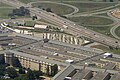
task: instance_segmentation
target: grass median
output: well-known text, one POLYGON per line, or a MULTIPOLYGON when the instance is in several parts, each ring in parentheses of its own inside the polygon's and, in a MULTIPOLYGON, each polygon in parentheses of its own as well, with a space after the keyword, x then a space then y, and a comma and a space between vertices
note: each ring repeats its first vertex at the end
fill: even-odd
POLYGON ((79 17, 77 18, 71 18, 70 20, 74 21, 75 22, 79 25, 81 25, 87 28, 95 31, 106 35, 112 37, 113 37, 110 33, 110 29, 113 27, 108 24, 112 24, 114 22, 111 20, 106 18, 96 17, 79 17), (99 26, 98 27, 98 25, 99 25, 99 26), (105 25, 107 26, 104 26, 105 25))
POLYGON ((75 17, 69 18, 70 20, 75 22, 79 24, 80 25, 108 25, 113 23, 113 21, 109 19, 101 17, 87 16, 89 17, 85 16, 80 16, 82 17, 75 17))
POLYGON ((33 4, 34 7, 38 7, 42 9, 45 8, 43 9, 51 8, 52 11, 56 14, 63 15, 71 13, 75 10, 74 9, 70 7, 64 5, 52 3, 37 3, 33 4))
POLYGON ((120 26, 116 29, 116 32, 115 30, 116 35, 120 37, 120 26))
POLYGON ((66 2, 64 3, 69 4, 74 6, 78 8, 79 10, 78 14, 80 12, 89 12, 100 9, 108 7, 114 5, 116 3, 88 3, 74 2, 66 2))
POLYGON ((8 19, 8 17, 9 19, 8 14, 12 12, 13 9, 11 8, 0 8, 0 18, 4 19, 8 19))

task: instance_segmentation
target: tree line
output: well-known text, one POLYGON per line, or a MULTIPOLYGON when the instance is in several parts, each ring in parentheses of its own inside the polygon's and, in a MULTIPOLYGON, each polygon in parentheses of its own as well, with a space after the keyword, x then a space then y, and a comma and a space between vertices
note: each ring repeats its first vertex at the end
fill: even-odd
POLYGON ((49 76, 53 76, 58 73, 58 65, 56 64, 52 66, 51 67, 51 74, 49 74, 49 67, 46 68, 47 72, 48 73, 43 73, 42 71, 38 71, 29 69, 30 68, 27 69, 23 67, 22 66, 18 58, 17 57, 13 57, 11 67, 10 65, 5 63, 5 61, 4 54, 1 54, 0 57, 0 80, 41 80, 42 77, 40 76, 44 75, 49 76), (6 78, 6 77, 7 74, 7 77, 10 77, 8 78, 6 78))
POLYGON ((24 7, 22 6, 19 8, 13 9, 11 14, 10 12, 8 15, 8 17, 12 18, 16 16, 25 16, 30 15, 30 11, 24 7))

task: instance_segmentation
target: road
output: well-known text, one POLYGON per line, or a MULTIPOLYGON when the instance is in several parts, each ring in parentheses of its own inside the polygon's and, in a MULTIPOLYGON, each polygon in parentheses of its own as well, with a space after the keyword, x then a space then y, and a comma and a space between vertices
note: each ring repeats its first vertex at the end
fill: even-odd
POLYGON ((70 16, 71 17, 76 17, 85 16, 89 16, 101 14, 106 13, 110 11, 114 10, 116 9, 111 9, 109 10, 98 11, 98 13, 96 9, 96 12, 92 11, 94 12, 90 12, 78 13, 74 15, 70 16))
POLYGON ((40 3, 51 3, 55 4, 64 5, 74 9, 75 10, 71 13, 63 15, 67 17, 72 15, 80 11, 79 10, 77 7, 76 7, 72 5, 63 3, 60 3, 48 1, 37 1, 35 2, 31 2, 26 5, 31 6, 33 5, 31 4, 40 3))
POLYGON ((116 24, 118 25, 113 26, 110 30, 110 32, 115 38, 120 40, 120 37, 116 35, 115 31, 119 26, 120 28, 120 23, 116 24))
MULTIPOLYGON (((80 36, 82 35, 88 38, 91 38, 95 40, 96 41, 102 42, 102 43, 106 42, 108 44, 106 45, 112 45, 110 46, 116 47, 117 43, 116 45, 115 42, 114 42, 111 44, 111 41, 116 41, 114 40, 116 39, 113 39, 104 35, 100 34, 88 29, 83 28, 82 26, 76 25, 75 24, 75 23, 62 18, 61 20, 61 18, 57 16, 58 17, 54 17, 50 15, 46 12, 43 12, 42 10, 41 15, 39 12, 35 14, 39 16, 40 16, 44 19, 48 21, 51 21, 59 26, 63 27, 61 26, 65 25, 68 26, 68 29, 63 29, 67 32, 70 32, 75 35, 80 36), (104 41, 101 41, 102 40, 104 41)), ((31 9, 34 11, 35 13, 35 9, 31 9)), ((120 44, 119 45, 120 47, 120 44)))
MULTIPOLYGON (((74 9, 74 12, 73 12, 69 14, 64 15, 64 16, 69 17, 73 17, 86 16, 93 15, 100 14, 108 12, 108 11, 113 9, 115 7, 120 6, 120 4, 118 4, 116 3, 115 5, 103 8, 95 10, 89 11, 89 12, 77 13, 78 12, 79 12, 79 8, 78 8, 75 6, 68 4, 58 2, 46 1, 37 1, 35 2, 31 2, 26 5, 31 6, 33 5, 31 4, 40 3, 51 3, 63 5, 70 7, 74 9), (76 13, 78 14, 75 14, 76 13)), ((65 2, 64 0, 63 2, 65 2)), ((74 1, 73 0, 73 2, 74 2, 74 1)), ((75 0, 75 2, 76 2, 76 1, 75 0)), ((82 3, 82 2, 81 1, 81 3, 82 3)), ((84 2, 83 1, 83 3, 84 3, 84 2)), ((93 2, 92 1, 92 3, 93 3, 93 2)))
POLYGON ((119 19, 115 17, 110 13, 113 11, 109 11, 108 13, 107 11, 107 15, 111 17, 115 22, 116 20, 116 24, 110 29, 110 33, 117 39, 120 39, 120 37, 116 35, 115 31, 119 26, 120 28, 120 19, 119 19))
POLYGON ((74 35, 78 37, 83 36, 87 38, 92 39, 92 40, 106 45, 111 46, 116 48, 116 47, 120 48, 120 41, 116 40, 118 39, 111 38, 107 36, 91 30, 89 29, 84 28, 83 26, 77 25, 73 22, 64 18, 62 18, 52 13, 52 14, 42 10, 39 11, 38 8, 33 8, 29 7, 25 4, 19 2, 15 2, 14 0, 14 2, 10 0, 2 0, 2 2, 10 5, 16 7, 24 6, 29 9, 31 13, 36 15, 41 18, 43 18, 43 19, 48 21, 57 25, 61 28, 64 29, 65 32, 69 32, 69 33, 74 35), (63 25, 66 25, 67 27, 68 28, 64 28, 63 25))
MULTIPOLYGON (((0 54, 4 54, 5 52, 10 52, 20 56, 26 57, 31 59, 39 60, 39 61, 47 62, 47 63, 51 63, 51 64, 58 64, 58 65, 63 65, 63 66, 66 66, 69 65, 68 63, 63 63, 63 62, 55 61, 55 60, 47 60, 48 59, 42 58, 42 57, 40 58, 39 56, 31 55, 30 54, 26 54, 22 52, 19 52, 15 50, 18 48, 17 46, 17 47, 11 50, 4 50, 4 51, 0 51, 0 54)), ((93 68, 92 67, 86 67, 86 69, 93 70, 93 71, 105 71, 105 69, 93 68)), ((39 40, 34 42, 31 42, 32 43, 26 44, 26 45, 19 46, 19 48, 23 48, 40 41, 39 40)), ((82 69, 84 68, 84 66, 77 66, 77 65, 73 65, 75 68, 82 69)), ((111 73, 118 73, 119 71, 112 70, 112 71, 107 71, 111 73)), ((98 54, 98 55, 94 56, 91 58, 101 55, 104 53, 98 54)), ((8 35, 5 33, 5 34, 0 34, 2 36, 2 35, 8 35)), ((26 35, 23 35, 21 34, 22 36, 26 36, 27 37, 26 35)), ((89 58, 85 60, 88 60, 89 58)), ((29 36, 28 36, 29 37, 29 36)), ((36 40, 36 39, 35 40, 36 40)), ((78 48, 78 47, 77 47, 78 48)), ((116 55, 117 56, 117 55, 116 55)))
POLYGON ((94 15, 106 13, 111 10, 114 10, 112 9, 118 6, 120 6, 120 4, 115 4, 115 5, 103 8, 102 9, 94 10, 87 12, 78 13, 74 15, 69 16, 69 17, 73 17, 86 16, 94 15))

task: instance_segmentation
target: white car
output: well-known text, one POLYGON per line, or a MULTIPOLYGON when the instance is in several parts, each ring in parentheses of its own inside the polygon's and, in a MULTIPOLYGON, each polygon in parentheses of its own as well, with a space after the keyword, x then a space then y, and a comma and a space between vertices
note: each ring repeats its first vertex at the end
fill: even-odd
POLYGON ((63 26, 64 28, 68 28, 68 26, 64 25, 63 26))

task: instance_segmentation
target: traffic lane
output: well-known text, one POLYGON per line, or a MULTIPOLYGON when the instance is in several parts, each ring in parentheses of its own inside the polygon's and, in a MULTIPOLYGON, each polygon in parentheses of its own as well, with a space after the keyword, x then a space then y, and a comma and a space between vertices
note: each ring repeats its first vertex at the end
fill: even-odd
MULTIPOLYGON (((100 37, 100 39, 97 39, 97 38, 99 38, 99 35, 93 33, 90 33, 89 31, 88 32, 89 34, 86 35, 86 36, 90 34, 92 34, 90 36, 92 36, 93 35, 94 37, 91 37, 91 38, 97 39, 100 42, 101 41, 103 43, 104 42, 105 43, 106 42, 107 44, 111 44, 111 45, 116 47, 116 45, 114 45, 115 43, 109 40, 106 41, 106 38, 100 37), (103 38, 103 40, 102 41, 101 40, 103 38), (94 38, 95 36, 96 38, 94 38), (97 35, 97 37, 96 36, 97 35)), ((61 21, 60 20, 56 18, 56 20, 53 20, 53 17, 52 17, 49 15, 55 23, 57 21, 58 23, 60 23, 61 26, 63 26, 63 25, 61 25, 62 24, 66 25, 63 21, 61 21), (58 20, 58 21, 57 20, 58 20), (60 22, 61 22, 61 23, 60 22)), ((79 32, 82 31, 82 34, 86 33, 88 31, 80 30, 80 28, 79 29, 77 29, 77 31, 74 32, 78 32, 79 31, 79 32)), ((74 28, 72 28, 73 26, 70 27, 70 25, 67 25, 68 26, 68 30, 69 28, 72 28, 72 30, 75 30, 75 27, 74 28)), ((44 15, 42 15, 42 18, 44 16, 45 19, 45 16, 47 16, 46 14, 45 16, 44 15)), ((46 17, 46 19, 48 19, 48 17, 46 17)), ((39 15, 39 14, 38 14, 39 15)), ((54 18, 55 19, 55 18, 54 18)), ((74 25, 74 24, 73 24, 74 25)))
POLYGON ((106 39, 106 38, 101 39, 101 36, 99 39, 99 36, 95 36, 93 33, 92 35, 87 33, 86 31, 80 30, 76 30, 74 27, 74 29, 70 27, 67 27, 72 29, 71 32, 73 31, 75 33, 79 35, 80 33, 84 35, 85 36, 89 37, 91 40, 91 38, 101 42, 104 43, 106 43, 112 46, 117 47, 118 46, 117 42, 116 45, 114 45, 115 43, 111 41, 106 39))
MULTIPOLYGON (((98 33, 95 32, 94 31, 88 31, 86 30, 85 32, 89 33, 89 34, 92 34, 95 35, 97 38, 104 39, 103 41, 112 42, 111 40, 114 40, 114 39, 105 36, 100 34, 99 35, 97 35, 98 33), (109 41, 108 38, 110 39, 109 41), (102 36, 104 36, 103 38, 102 36), (91 33, 92 32, 92 33, 91 33), (105 38, 104 38, 105 37, 105 38), (106 38, 107 38, 107 39, 106 38)), ((75 24, 73 22, 71 27, 73 27, 74 26, 75 29, 75 24)), ((70 26, 70 24, 67 24, 67 21, 66 24, 67 26, 70 26)), ((86 29, 82 28, 83 30, 82 31, 86 29)), ((120 42, 116 40, 116 42, 120 42)), ((115 42, 112 43, 117 44, 115 42)), ((80 28, 79 28, 80 29, 80 28)))
MULTIPOLYGON (((40 14, 38 12, 35 13, 40 14)), ((49 18, 48 16, 47 20, 49 18)), ((55 18, 50 18, 53 19, 55 18)), ((40 16, 40 15, 39 14, 39 16, 40 16)), ((58 22, 59 22, 59 21, 58 20, 58 22)), ((74 24, 73 23, 73 25, 74 25, 74 24)), ((104 40, 103 39, 103 41, 104 41, 104 40)))

